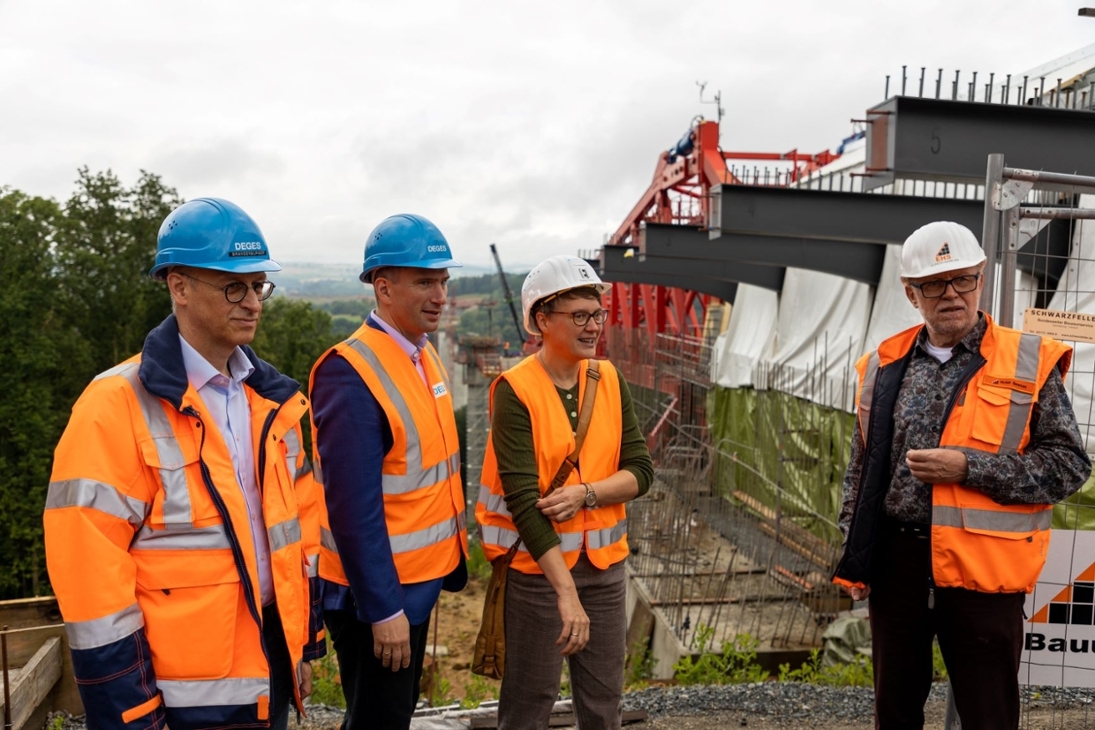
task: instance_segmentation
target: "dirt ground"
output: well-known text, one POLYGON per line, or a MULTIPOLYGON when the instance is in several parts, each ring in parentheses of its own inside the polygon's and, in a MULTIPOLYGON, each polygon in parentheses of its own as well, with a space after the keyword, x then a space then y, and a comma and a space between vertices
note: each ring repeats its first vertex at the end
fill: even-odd
MULTIPOLYGON (((480 700, 495 699, 500 682, 473 675, 470 670, 474 647, 480 624, 486 584, 486 579, 470 576, 468 586, 459 593, 442 592, 434 618, 437 622, 437 645, 448 650, 447 656, 438 658, 439 682, 430 682, 428 677, 424 677, 422 696, 426 698, 436 697, 435 705, 449 699, 462 699, 470 695, 480 700)), ((431 624, 429 644, 434 642, 434 626, 431 624)))

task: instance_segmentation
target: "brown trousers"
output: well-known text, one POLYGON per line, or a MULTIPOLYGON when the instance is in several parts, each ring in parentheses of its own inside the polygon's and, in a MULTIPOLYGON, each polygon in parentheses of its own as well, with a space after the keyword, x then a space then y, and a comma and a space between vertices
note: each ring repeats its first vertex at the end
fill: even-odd
MULTIPOLYGON (((527 575, 511 569, 508 576, 505 611, 506 647, 506 672, 501 686, 498 727, 502 730, 547 729, 552 706, 558 697, 563 657, 556 642, 562 630, 555 591, 544 575, 527 575)), ((605 730, 621 728, 621 703, 626 646, 626 578, 623 560, 603 571, 592 565, 583 552, 571 572, 583 607, 590 619, 590 641, 582 651, 568 658, 575 716, 581 730, 605 730)))
POLYGON ((934 608, 929 608, 930 545, 926 529, 887 521, 880 526, 874 574, 869 600, 876 699, 875 727, 884 730, 920 730, 924 725, 924 705, 930 690, 932 675, 932 639, 937 636, 948 672, 963 730, 1012 730, 1018 727, 1020 710, 1018 676, 1023 637, 1023 617, 1024 593, 989 594, 958 588, 934 588, 934 608))

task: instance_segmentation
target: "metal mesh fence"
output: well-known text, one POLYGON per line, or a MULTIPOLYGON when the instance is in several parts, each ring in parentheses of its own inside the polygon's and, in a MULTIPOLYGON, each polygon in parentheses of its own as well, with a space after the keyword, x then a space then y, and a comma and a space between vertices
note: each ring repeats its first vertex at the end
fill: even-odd
MULTIPOLYGON (((717 395, 710 378, 711 345, 697 338, 662 335, 651 337, 639 330, 609 332, 608 352, 628 380, 656 465, 656 481, 649 494, 629 505, 630 569, 685 646, 694 648, 699 628, 709 628, 715 647, 744 633, 759 641, 762 648, 802 648, 819 646, 822 632, 839 610, 851 605, 829 581, 840 543, 831 508, 825 515, 783 482, 794 469, 808 475, 796 485, 811 490, 832 492, 832 474, 844 467, 834 467, 830 444, 850 438, 850 433, 833 433, 830 411, 800 398, 780 395, 754 401, 751 416, 761 427, 755 437, 736 438, 727 429, 713 429, 710 421, 717 395)), ((757 375, 773 386, 791 375, 772 368, 757 375)))

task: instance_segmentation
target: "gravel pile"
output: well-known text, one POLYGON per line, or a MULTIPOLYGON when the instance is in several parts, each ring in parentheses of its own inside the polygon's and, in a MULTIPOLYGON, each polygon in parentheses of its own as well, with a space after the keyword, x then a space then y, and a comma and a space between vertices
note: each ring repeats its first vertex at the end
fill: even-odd
MULTIPOLYGON (((839 720, 853 721, 872 716, 874 695, 870 688, 844 687, 840 688, 789 682, 765 682, 751 684, 675 687, 657 687, 626 695, 624 701, 624 709, 644 709, 653 717, 699 715, 718 712, 741 712, 743 716, 760 716, 797 722, 808 720, 814 723, 839 720)), ((932 689, 934 699, 945 699, 945 687, 937 686, 932 689)))
MULTIPOLYGON (((829 724, 862 722, 873 715, 873 692, 870 688, 852 687, 831 687, 790 682, 767 682, 740 685, 650 687, 624 696, 624 710, 645 709, 652 718, 695 716, 722 713, 740 713, 743 722, 750 718, 767 718, 778 724, 823 727, 829 724)), ((1058 712, 1069 709, 1091 710, 1095 716, 1095 690, 1074 688, 1033 687, 1021 689, 1025 709, 1050 708, 1058 712)), ((308 718, 298 726, 294 717, 290 717, 290 729, 315 730, 333 730, 339 728, 344 710, 321 705, 313 705, 308 707, 308 718)), ((83 717, 74 718, 57 712, 46 725, 47 730, 86 730, 83 717)), ((928 704, 944 705, 947 694, 946 684, 937 683, 932 688, 928 704)), ((467 712, 443 713, 452 718, 463 716, 463 721, 451 726, 467 726, 467 712)))

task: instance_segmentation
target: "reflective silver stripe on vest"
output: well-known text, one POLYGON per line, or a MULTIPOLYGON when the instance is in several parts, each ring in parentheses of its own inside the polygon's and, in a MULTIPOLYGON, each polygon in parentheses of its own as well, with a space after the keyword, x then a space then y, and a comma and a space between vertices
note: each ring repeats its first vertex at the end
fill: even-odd
MULTIPOLYGON (((1032 408, 1034 395, 1013 389, 1004 432, 1001 440, 1000 453, 1013 453, 1017 452, 1025 432, 1032 408)), ((1037 378, 1041 344, 1040 336, 1023 333, 1020 338, 1015 375, 1016 379, 1035 383, 1037 378)))
POLYGON ((307 555, 308 564, 307 569, 307 575, 310 577, 317 577, 318 573, 319 553, 314 553, 316 554, 307 555))
POLYGON ((317 460, 312 464, 312 468, 313 478, 316 483, 322 487, 324 485, 321 462, 317 460))
POLYGON ((462 512, 456 517, 450 518, 424 529, 408 533, 388 536, 393 554, 405 553, 424 548, 440 543, 457 535, 466 526, 466 515, 462 512))
POLYGON ((611 527, 598 530, 591 530, 586 533, 587 537, 587 545, 589 549, 601 549, 619 542, 627 534, 627 520, 624 518, 611 527))
POLYGON ((310 457, 309 459, 306 454, 303 463, 301 467, 297 473, 297 480, 298 480, 309 474, 313 472, 313 468, 312 463, 310 457))
POLYGON ((134 550, 203 550, 230 549, 231 545, 221 524, 203 528, 182 528, 155 530, 146 525, 139 529, 130 547, 134 550))
POLYGON ((298 474, 296 465, 298 457, 301 451, 301 444, 294 429, 290 429, 283 437, 287 447, 286 460, 287 470, 292 484, 303 474, 298 474))
POLYGON ((271 552, 275 552, 292 544, 300 542, 301 538, 301 527, 297 516, 289 519, 268 528, 268 535, 270 544, 271 552))
POLYGON ((181 447, 173 431, 161 401, 147 391, 139 379, 137 365, 133 364, 131 368, 121 373, 131 384, 140 405, 148 429, 155 445, 160 461, 159 472, 164 489, 163 512, 165 525, 172 527, 191 527, 191 504, 184 467, 185 463, 181 447))
POLYGON ((459 472, 459 450, 438 463, 420 470, 414 466, 422 464, 422 452, 420 436, 409 406, 374 352, 364 342, 352 337, 347 344, 364 359, 380 381, 385 393, 397 411, 406 431, 406 445, 405 460, 408 472, 404 475, 382 475, 382 487, 384 494, 393 495, 402 494, 433 485, 459 472))
POLYGON ((487 511, 512 519, 512 515, 508 510, 505 500, 504 495, 499 495, 492 493, 488 487, 481 484, 479 490, 477 503, 483 504, 487 511))
POLYGON ((860 419, 862 432, 861 436, 866 443, 874 390, 880 365, 880 358, 877 350, 870 354, 861 388, 860 403, 860 419))
POLYGON ((97 375, 93 379, 93 381, 97 381, 118 375, 122 375, 131 369, 136 373, 139 369, 139 363, 122 363, 111 368, 97 375))
MULTIPOLYGON (((517 540, 519 535, 517 531, 490 525, 478 524, 481 542, 486 545, 492 545, 504 550, 509 550, 517 540)), ((523 541, 518 549, 521 552, 529 553, 526 546, 523 541)))
POLYGON ((326 549, 338 555, 338 549, 332 534, 329 529, 321 527, 321 546, 326 549))
MULTIPOLYGON (((346 341, 366 362, 378 378, 387 396, 392 402, 398 413, 406 431, 406 462, 408 466, 408 476, 410 476, 410 464, 422 464, 421 445, 417 427, 407 403, 376 355, 366 344, 354 337, 346 341)), ((385 484, 385 493, 387 488, 385 484)))
POLYGON ((1021 513, 934 505, 932 515, 933 526, 949 527, 1000 532, 1029 533, 1035 531, 1050 529, 1052 522, 1052 509, 1047 509, 1032 513, 1021 513))
POLYGON ((384 494, 391 495, 403 494, 434 485, 459 472, 459 453, 457 452, 431 467, 421 470, 412 470, 408 459, 408 474, 402 475, 382 474, 382 490, 384 494))
MULTIPOLYGON (((482 543, 493 545, 500 549, 507 550, 511 548, 518 537, 517 531, 495 526, 479 524, 479 529, 482 543)), ((563 533, 558 535, 560 539, 560 549, 564 552, 570 552, 580 550, 583 543, 583 532, 563 533)), ((529 553, 523 541, 519 548, 520 552, 529 553)))
POLYGON ((88 508, 116 517, 134 525, 142 524, 150 510, 150 504, 122 494, 112 485, 89 479, 71 479, 50 482, 45 509, 49 510, 76 506, 88 508))
POLYGON ((270 696, 269 680, 264 678, 226 678, 210 680, 171 680, 157 679, 157 686, 162 691, 165 705, 171 707, 227 706, 256 704, 261 696, 270 696))
POLYGON ((451 398, 452 392, 451 384, 446 371, 438 358, 433 352, 431 347, 427 347, 424 351, 433 363, 435 368, 441 376, 447 392, 451 398))
POLYGON ((126 638, 144 627, 144 618, 138 604, 134 603, 118 612, 98 619, 83 621, 66 621, 65 626, 71 648, 79 650, 91 649, 104 646, 126 638))

